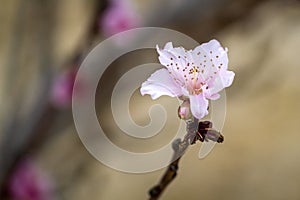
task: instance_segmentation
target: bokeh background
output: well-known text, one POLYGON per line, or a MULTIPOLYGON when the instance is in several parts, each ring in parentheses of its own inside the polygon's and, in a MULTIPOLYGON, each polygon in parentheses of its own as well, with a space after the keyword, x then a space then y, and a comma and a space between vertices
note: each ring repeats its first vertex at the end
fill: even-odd
MULTIPOLYGON (((300 151, 299 147, 300 91, 299 77, 300 19, 300 2, 295 0, 276 1, 240 0, 111 0, 104 1, 88 0, 2 0, 0 8, 0 192, 0 199, 33 200, 56 199, 76 200, 87 199, 115 200, 124 199, 148 199, 147 191, 158 182, 165 169, 145 174, 129 174, 116 171, 105 166, 93 158, 84 147, 76 132, 72 117, 71 106, 72 85, 76 71, 81 62, 91 49, 106 38, 120 31, 136 27, 155 26, 170 28, 185 33, 201 43, 216 37, 224 46, 229 47, 229 68, 237 73, 234 83, 227 91, 227 118, 222 132, 225 136, 225 142, 216 146, 209 156, 202 160, 198 159, 199 144, 192 146, 185 155, 180 164, 179 173, 160 199, 188 199, 194 200, 203 199, 209 200, 222 199, 300 199, 300 151)), ((156 149, 169 141, 179 121, 177 114, 178 101, 164 96, 156 101, 164 105, 168 112, 168 121, 159 139, 141 142, 122 136, 122 131, 115 125, 110 109, 110 97, 114 84, 127 71, 135 65, 150 62, 158 62, 156 53, 153 49, 129 53, 113 63, 99 83, 103 88, 97 93, 96 102, 102 102, 96 105, 99 121, 110 139, 115 143, 130 150, 145 151, 156 149)), ((149 123, 147 111, 152 102, 149 96, 142 97, 137 90, 131 101, 130 108, 133 119, 142 126, 149 123)))

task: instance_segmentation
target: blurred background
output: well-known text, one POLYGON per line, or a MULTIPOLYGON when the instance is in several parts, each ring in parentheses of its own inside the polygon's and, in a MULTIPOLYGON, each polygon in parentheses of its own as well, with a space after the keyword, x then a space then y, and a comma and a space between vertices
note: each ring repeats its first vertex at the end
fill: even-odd
MULTIPOLYGON (((147 199, 149 189, 159 181, 165 169, 145 174, 129 174, 116 171, 105 166, 91 156, 81 142, 76 132, 72 116, 71 103, 72 90, 76 71, 87 54, 100 42, 112 35, 131 28, 147 26, 156 26, 174 29, 188 35, 201 43, 217 38, 229 51, 229 69, 234 71, 236 75, 233 85, 227 89, 227 116, 222 132, 225 136, 225 142, 217 145, 207 158, 198 160, 199 144, 192 146, 181 161, 178 175, 160 199, 178 200, 184 198, 193 200, 200 199, 212 200, 219 199, 300 199, 300 150, 298 142, 300 138, 299 130, 300 108, 299 59, 300 35, 300 2, 295 0, 274 1, 242 0, 96 0, 2 0, 0 8, 0 146, 0 199, 31 200, 64 200, 99 199, 103 200, 136 199, 147 199)), ((114 85, 123 74, 135 65, 151 62, 158 62, 156 50, 134 51, 121 57, 110 66, 98 84, 103 87, 96 97, 96 108, 100 124, 113 142, 128 150, 145 151, 157 149, 169 141, 179 121, 177 115, 178 101, 164 96, 155 102, 163 104, 168 112, 168 120, 158 139, 139 142, 131 138, 122 136, 122 132, 114 122, 110 108, 110 98, 114 85)), ((147 111, 153 102, 149 96, 142 97, 137 90, 131 100, 130 109, 133 118, 138 124, 145 125, 149 122, 147 111)))

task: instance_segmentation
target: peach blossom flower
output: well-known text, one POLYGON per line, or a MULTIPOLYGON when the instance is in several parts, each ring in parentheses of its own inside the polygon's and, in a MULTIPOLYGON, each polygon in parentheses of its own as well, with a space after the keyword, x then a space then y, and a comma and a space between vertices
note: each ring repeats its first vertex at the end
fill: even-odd
POLYGON ((200 119, 208 114, 208 108, 209 100, 215 100, 220 97, 219 92, 226 87, 228 87, 232 84, 235 73, 227 70, 228 66, 228 62, 227 49, 224 49, 217 40, 213 39, 207 43, 203 43, 192 50, 186 50, 182 47, 178 47, 174 48, 171 42, 167 43, 163 49, 160 49, 157 45, 157 49, 159 56, 159 61, 165 68, 156 71, 143 83, 140 91, 142 95, 148 94, 151 95, 152 99, 156 99, 164 94, 172 97, 179 97, 182 99, 189 99, 191 112, 194 117, 200 119))

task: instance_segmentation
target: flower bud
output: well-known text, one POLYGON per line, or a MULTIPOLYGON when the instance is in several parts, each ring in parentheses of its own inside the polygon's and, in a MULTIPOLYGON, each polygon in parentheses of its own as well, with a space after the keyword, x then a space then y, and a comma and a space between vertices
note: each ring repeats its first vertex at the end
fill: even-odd
POLYGON ((215 130, 208 130, 206 134, 205 135, 205 139, 207 139, 215 142, 222 143, 224 140, 223 134, 222 136, 221 133, 215 130))
POLYGON ((179 106, 178 111, 178 115, 180 119, 187 120, 191 118, 192 116, 192 114, 190 108, 190 104, 189 100, 184 100, 182 104, 179 106))

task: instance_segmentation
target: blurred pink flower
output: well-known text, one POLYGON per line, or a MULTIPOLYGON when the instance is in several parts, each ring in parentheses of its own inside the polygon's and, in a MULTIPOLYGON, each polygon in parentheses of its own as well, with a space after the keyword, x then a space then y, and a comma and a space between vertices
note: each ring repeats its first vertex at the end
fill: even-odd
POLYGON ((52 104, 53 105, 60 108, 67 107, 69 107, 71 104, 73 88, 76 75, 77 71, 77 69, 72 69, 68 71, 66 71, 56 77, 53 84, 50 96, 50 100, 52 104))
POLYGON ((104 13, 100 20, 100 25, 103 32, 106 36, 110 36, 120 32, 125 31, 129 29, 138 27, 140 23, 139 24, 138 16, 132 4, 133 3, 128 0, 111 0, 110 5, 104 13))
POLYGON ((33 162, 29 160, 24 160, 26 161, 21 162, 13 174, 10 180, 9 185, 9 189, 12 199, 17 200, 52 200, 52 185, 49 179, 44 172, 39 169, 33 162))
POLYGON ((173 97, 181 97, 181 99, 189 99, 191 111, 194 117, 200 119, 208 114, 208 100, 215 100, 220 97, 219 92, 226 87, 228 87, 232 84, 235 73, 227 70, 228 66, 228 62, 227 49, 224 49, 217 40, 212 40, 207 43, 202 44, 194 49, 187 51, 181 47, 174 48, 171 42, 167 43, 163 49, 159 49, 157 45, 157 50, 159 54, 159 62, 166 67, 155 72, 142 84, 141 91, 141 95, 150 94, 153 100, 163 95, 167 95, 173 97))

